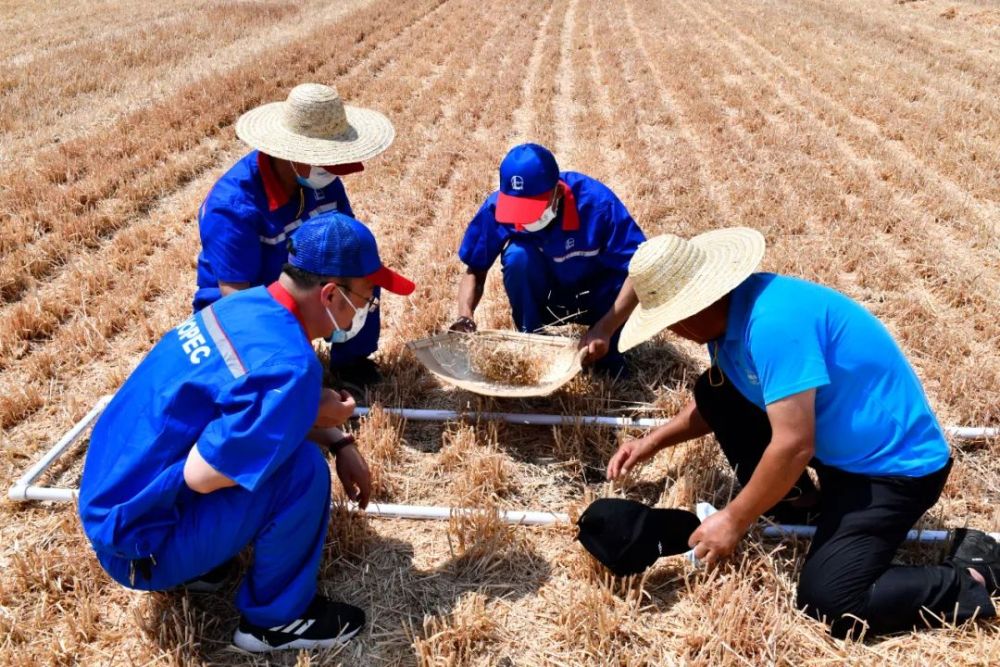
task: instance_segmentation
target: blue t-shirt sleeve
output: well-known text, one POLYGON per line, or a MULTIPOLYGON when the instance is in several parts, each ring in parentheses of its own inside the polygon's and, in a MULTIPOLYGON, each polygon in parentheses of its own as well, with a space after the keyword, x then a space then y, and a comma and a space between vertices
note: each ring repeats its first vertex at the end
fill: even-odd
POLYGON ((604 214, 608 228, 608 232, 604 245, 604 250, 601 254, 601 261, 606 267, 617 270, 627 271, 629 263, 639 244, 646 240, 645 236, 625 206, 609 189, 605 194, 604 214))
POLYGON ((200 232, 204 256, 208 262, 216 279, 223 282, 254 282, 261 271, 262 255, 258 225, 259 212, 251 208, 220 202, 214 202, 210 199, 205 204, 200 214, 200 232))
POLYGON ((252 492, 273 473, 305 439, 318 414, 321 380, 317 373, 286 365, 259 368, 235 380, 217 399, 218 415, 202 432, 196 444, 200 454, 215 469, 252 492))
POLYGON ((805 391, 827 385, 830 381, 825 354, 826 341, 822 321, 785 310, 780 314, 755 318, 751 325, 749 336, 749 352, 759 380, 766 405, 805 391))
POLYGON ((506 240, 507 235, 495 218, 495 197, 489 197, 468 225, 459 249, 459 257, 472 271, 486 271, 494 264, 501 251, 506 240))

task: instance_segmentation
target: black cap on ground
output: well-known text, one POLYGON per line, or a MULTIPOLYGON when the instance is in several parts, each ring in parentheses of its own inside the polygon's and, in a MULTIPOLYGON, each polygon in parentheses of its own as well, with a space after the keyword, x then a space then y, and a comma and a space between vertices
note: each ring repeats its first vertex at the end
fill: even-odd
POLYGON ((701 523, 696 515, 689 511, 674 509, 651 508, 639 502, 616 498, 602 498, 593 502, 580 517, 578 524, 579 531, 577 538, 588 551, 616 575, 625 576, 640 573, 661 557, 683 553, 689 550, 688 539, 701 523))

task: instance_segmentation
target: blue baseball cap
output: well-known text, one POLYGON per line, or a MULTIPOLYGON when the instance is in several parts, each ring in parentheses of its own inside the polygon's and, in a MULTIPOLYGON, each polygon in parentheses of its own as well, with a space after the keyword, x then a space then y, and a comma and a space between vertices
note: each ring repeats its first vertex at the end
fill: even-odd
POLYGON ((375 285, 400 295, 408 295, 414 291, 415 284, 382 264, 374 236, 368 227, 348 215, 337 212, 328 212, 307 220, 293 233, 288 242, 289 262, 292 266, 317 275, 346 278, 367 278, 375 285))
POLYGON ((528 224, 538 220, 549 203, 553 192, 559 182, 559 169, 555 158, 549 150, 541 145, 528 143, 516 146, 510 150, 499 166, 500 185, 495 217, 498 222, 519 225, 528 224))

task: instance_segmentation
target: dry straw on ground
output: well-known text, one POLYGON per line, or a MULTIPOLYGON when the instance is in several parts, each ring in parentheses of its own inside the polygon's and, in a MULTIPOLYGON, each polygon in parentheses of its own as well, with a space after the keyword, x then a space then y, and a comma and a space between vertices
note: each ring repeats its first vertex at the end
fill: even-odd
MULTIPOLYGON (((540 141, 553 148, 563 167, 594 175, 613 187, 646 232, 692 235, 727 223, 757 227, 770 242, 765 268, 821 281, 852 295, 884 320, 908 353, 945 423, 999 424, 1000 182, 1000 20, 992 2, 974 1, 798 0, 746 3, 574 0, 476 2, 472 0, 233 2, 227 0, 163 3, 92 0, 82 5, 14 0, 0 17, 0 153, 12 167, 0 177, 0 480, 8 484, 102 395, 116 388, 152 343, 188 313, 198 244, 195 211, 214 179, 243 153, 230 126, 242 111, 307 79, 334 83, 347 100, 385 111, 399 132, 392 148, 346 182, 356 212, 377 231, 383 258, 419 283, 410 300, 386 298, 381 361, 388 379, 376 399, 393 406, 602 414, 669 413, 681 405, 705 360, 702 351, 665 337, 635 351, 636 379, 614 387, 582 375, 550 398, 490 402, 440 388, 404 348, 405 340, 440 332, 454 317, 454 287, 463 270, 455 255, 466 221, 495 184, 497 160, 518 140, 540 141)), ((643 578, 612 581, 573 541, 573 529, 509 529, 484 514, 436 524, 367 519, 337 506, 320 576, 323 591, 367 608, 371 629, 342 651, 277 657, 277 664, 733 665, 1000 664, 1000 626, 994 621, 850 644, 835 641, 793 607, 795 578, 806 544, 747 541, 731 566, 709 575, 667 558, 643 578)), ((70 507, 0 505, 0 662, 10 664, 266 664, 226 647, 237 617, 229 595, 134 594, 112 584, 93 560, 70 507)), ((475 424, 405 424, 378 410, 357 428, 382 501, 576 511, 590 499, 610 492, 673 507, 729 497, 734 480, 709 439, 668 451, 615 489, 602 480, 607 457, 627 434, 573 425, 554 428, 475 424)), ((927 523, 1000 528, 998 442, 955 446, 955 470, 927 523)), ((498 269, 492 271, 477 319, 482 327, 512 328, 498 269)), ((926 552, 906 550, 902 559, 926 559, 926 552)))

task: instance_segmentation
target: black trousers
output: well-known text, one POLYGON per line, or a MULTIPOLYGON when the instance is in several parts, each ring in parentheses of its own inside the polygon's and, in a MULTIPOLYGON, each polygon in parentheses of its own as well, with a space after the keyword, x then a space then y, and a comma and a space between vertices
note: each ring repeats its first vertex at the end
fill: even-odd
MULTIPOLYGON (((819 480, 820 510, 816 531, 798 583, 798 605, 808 613, 831 624, 832 633, 841 637, 858 634, 863 627, 855 619, 866 622, 868 636, 938 624, 935 615, 959 623, 975 616, 988 617, 996 613, 986 589, 975 581, 967 570, 948 561, 932 566, 892 566, 892 560, 913 524, 937 501, 951 468, 951 462, 935 473, 919 478, 854 474, 813 461, 819 480)), ((699 413, 708 422, 742 485, 748 482, 772 436, 767 413, 745 399, 717 367, 699 377, 695 387, 695 398, 699 413)), ((806 474, 802 476, 793 492, 816 489, 806 474)))

